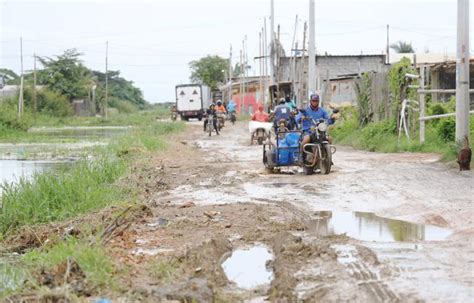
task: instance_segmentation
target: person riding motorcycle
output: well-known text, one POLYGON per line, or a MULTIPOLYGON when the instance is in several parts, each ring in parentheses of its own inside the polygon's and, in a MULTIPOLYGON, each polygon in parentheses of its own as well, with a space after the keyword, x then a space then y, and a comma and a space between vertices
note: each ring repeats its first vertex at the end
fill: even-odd
POLYGON ((213 103, 211 103, 206 111, 206 118, 204 121, 204 131, 207 131, 206 126, 207 128, 208 120, 207 116, 208 118, 211 114, 213 117, 213 126, 215 130, 217 135, 219 135, 219 132, 217 126, 217 113, 215 109, 215 104, 213 103))
POLYGON ((222 119, 221 120, 221 125, 223 128, 224 124, 225 118, 225 113, 226 115, 227 111, 221 100, 217 100, 215 108, 215 110, 217 114, 218 118, 222 119))
POLYGON ((280 122, 280 121, 285 120, 286 126, 286 128, 291 129, 294 127, 290 123, 291 110, 285 103, 285 99, 281 98, 278 105, 274 108, 273 116, 273 120, 275 133, 277 133, 280 122))
POLYGON ((262 104, 258 104, 258 111, 257 111, 252 115, 251 119, 252 121, 265 122, 269 122, 269 116, 264 110, 264 108, 262 104))
POLYGON ((227 105, 227 109, 229 116, 230 121, 234 124, 236 120, 236 105, 232 99, 230 99, 227 105))
MULTIPOLYGON (((327 111, 323 108, 319 107, 320 98, 318 94, 312 94, 310 98, 310 105, 304 111, 300 111, 296 118, 296 122, 299 124, 301 129, 303 133, 303 138, 301 144, 300 156, 303 154, 303 146, 311 141, 310 130, 313 125, 312 120, 318 121, 320 119, 326 119, 329 125, 334 124, 336 117, 333 113, 330 117, 327 111)), ((330 138, 328 138, 329 143, 330 142, 330 138)))
POLYGON ((227 109, 228 113, 235 113, 236 111, 236 106, 235 102, 231 99, 231 101, 230 99, 227 105, 227 109))

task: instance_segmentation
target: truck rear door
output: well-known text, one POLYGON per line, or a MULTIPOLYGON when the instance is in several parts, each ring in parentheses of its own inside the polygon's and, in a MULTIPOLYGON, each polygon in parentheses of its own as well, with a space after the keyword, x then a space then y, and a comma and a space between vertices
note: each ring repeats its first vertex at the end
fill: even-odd
POLYGON ((177 111, 198 111, 202 109, 201 89, 200 86, 181 86, 176 88, 177 102, 177 111))

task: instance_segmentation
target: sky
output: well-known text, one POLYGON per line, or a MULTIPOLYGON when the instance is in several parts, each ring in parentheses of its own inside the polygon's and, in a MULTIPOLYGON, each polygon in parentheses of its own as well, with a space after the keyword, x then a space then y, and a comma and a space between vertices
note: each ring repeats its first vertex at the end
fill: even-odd
MULTIPOLYGON (((266 20, 268 43, 270 39, 270 0, 196 0, 114 1, 110 0, 82 1, 24 1, 0 0, 0 68, 9 68, 20 74, 20 36, 23 40, 24 70, 31 70, 33 66, 33 55, 52 57, 62 54, 66 49, 75 48, 81 51, 83 63, 91 69, 105 71, 106 40, 109 46, 108 56, 109 70, 119 70, 124 78, 130 80, 143 91, 145 99, 151 103, 175 101, 174 85, 189 83, 189 62, 210 55, 217 55, 228 59, 231 44, 233 65, 239 61, 240 51, 245 40, 249 63, 252 67, 250 75, 259 75, 259 61, 253 58, 259 56, 259 33, 263 28, 266 20)), ((320 54, 380 54, 385 51, 387 38, 386 25, 390 25, 390 44, 400 40, 411 42, 417 52, 456 53, 457 0, 351 0, 315 0, 315 30, 316 52, 320 54)), ((275 16, 275 29, 280 24, 280 39, 288 55, 293 41, 298 41, 301 47, 303 39, 303 25, 309 15, 309 0, 274 0, 275 16)), ((470 4, 470 50, 474 49, 472 30, 473 26, 474 4, 470 4)))

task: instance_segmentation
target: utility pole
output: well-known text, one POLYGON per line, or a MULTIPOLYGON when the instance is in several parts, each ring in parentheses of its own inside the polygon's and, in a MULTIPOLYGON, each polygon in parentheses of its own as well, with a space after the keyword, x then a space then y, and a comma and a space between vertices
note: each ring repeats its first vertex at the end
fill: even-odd
POLYGON ((275 62, 276 68, 275 78, 276 84, 276 90, 278 97, 282 98, 281 97, 279 94, 280 91, 279 84, 281 80, 280 77, 280 32, 280 26, 278 23, 277 28, 277 36, 275 44, 276 60, 276 64, 275 62))
POLYGON ((240 83, 239 87, 240 93, 240 98, 239 102, 240 106, 239 105, 240 113, 242 113, 243 105, 243 68, 243 52, 241 48, 240 53, 240 83))
POLYGON ((230 45, 229 63, 229 70, 228 72, 229 76, 229 99, 228 101, 232 100, 232 45, 230 45))
POLYGON ((308 58, 308 94, 316 92, 316 75, 315 52, 315 4, 314 0, 310 0, 309 7, 309 35, 308 58))
POLYGON ((242 40, 242 64, 243 82, 243 92, 242 107, 243 109, 245 105, 246 89, 247 91, 246 82, 246 57, 245 44, 245 40, 242 40))
MULTIPOLYGON (((263 50, 262 44, 263 36, 262 38, 262 33, 260 30, 259 35, 259 89, 262 94, 263 92, 263 85, 262 81, 263 63, 264 58, 262 58, 262 48, 263 50)), ((261 98, 262 100, 264 99, 262 98, 261 98)))
POLYGON ((264 80, 263 90, 264 88, 263 97, 263 104, 264 108, 266 108, 268 88, 268 78, 267 80, 268 72, 268 67, 267 69, 268 63, 268 54, 267 50, 268 46, 267 41, 267 18, 263 18, 263 58, 264 56, 263 63, 263 73, 265 77, 264 80))
POLYGON ((275 40, 274 21, 274 0, 271 0, 271 23, 270 27, 271 35, 271 62, 271 84, 274 85, 276 80, 275 79, 275 50, 276 52, 275 45, 275 40))
POLYGON ((106 66, 105 81, 105 96, 104 113, 105 118, 106 120, 108 116, 107 114, 108 96, 108 40, 106 43, 106 53, 105 62, 106 66))
POLYGON ((469 0, 457 0, 457 48, 456 73, 456 141, 461 142, 464 138, 469 137, 469 80, 469 64, 470 60, 469 55, 469 0))
POLYGON ((386 37, 387 37, 386 46, 386 64, 390 64, 389 53, 389 24, 387 24, 386 37))
POLYGON ((23 112, 23 108, 24 104, 23 95, 24 75, 23 68, 23 60, 22 41, 22 37, 20 37, 20 50, 21 68, 21 75, 20 90, 19 94, 18 113, 18 119, 20 119, 23 112))
MULTIPOLYGON (((306 64, 306 38, 307 26, 307 22, 305 22, 304 25, 303 39, 302 52, 302 62, 300 72, 301 87, 300 85, 301 93, 301 95, 299 99, 303 101, 304 102, 306 102, 307 98, 307 92, 308 84, 303 82, 304 77, 304 73, 307 69, 306 64)), ((298 104, 301 105, 303 104, 298 104)))
POLYGON ((33 79, 33 96, 32 94, 33 100, 33 110, 34 116, 36 119, 37 107, 37 98, 36 85, 37 81, 36 68, 36 54, 34 54, 34 62, 33 79))

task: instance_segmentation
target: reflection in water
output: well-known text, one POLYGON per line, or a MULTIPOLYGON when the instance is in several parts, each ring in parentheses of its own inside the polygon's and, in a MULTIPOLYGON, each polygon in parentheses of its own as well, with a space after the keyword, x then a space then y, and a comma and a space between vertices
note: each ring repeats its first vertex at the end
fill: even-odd
POLYGON ((379 241, 384 242, 407 241, 436 241, 443 240, 451 234, 450 230, 434 226, 417 224, 399 220, 379 217, 372 213, 360 212, 346 212, 338 211, 334 212, 328 211, 319 211, 314 214, 318 217, 309 223, 309 231, 318 235, 323 236, 345 234, 350 237, 365 241, 379 241))
MULTIPOLYGON (((0 184, 9 183, 9 184, 18 182, 20 178, 24 178, 28 179, 34 174, 45 170, 49 170, 60 166, 64 164, 64 162, 50 161, 29 161, 7 160, 0 160, 0 184)), ((1 186, 0 188, 0 195, 1 193, 1 186)))
POLYGON ((272 259, 272 256, 265 246, 256 246, 249 249, 241 249, 234 251, 230 257, 222 264, 225 273, 228 279, 236 283, 239 288, 251 289, 271 282, 272 272, 266 268, 266 262, 272 259))
POLYGON ((57 139, 77 139, 91 141, 98 140, 115 137, 125 134, 131 130, 131 127, 77 127, 73 128, 52 128, 41 130, 43 129, 37 129, 33 132, 40 133, 45 136, 49 136, 53 137, 57 139))

